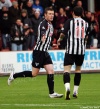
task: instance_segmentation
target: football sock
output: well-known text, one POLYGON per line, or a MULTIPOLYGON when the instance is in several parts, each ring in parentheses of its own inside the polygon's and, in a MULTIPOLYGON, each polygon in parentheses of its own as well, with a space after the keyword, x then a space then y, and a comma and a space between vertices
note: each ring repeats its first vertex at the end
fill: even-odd
POLYGON ((63 75, 63 80, 65 87, 66 92, 67 91, 70 90, 70 74, 67 72, 66 71, 63 75))
POLYGON ((80 86, 78 85, 80 85, 81 77, 81 73, 75 73, 74 80, 74 85, 80 86))
POLYGON ((14 79, 18 77, 32 77, 32 71, 22 71, 24 72, 15 73, 13 76, 14 79))
POLYGON ((81 78, 81 73, 75 73, 74 80, 74 88, 73 93, 77 93, 76 94, 78 93, 78 89, 80 84, 81 78))
POLYGON ((74 85, 73 95, 74 94, 78 95, 76 94, 78 94, 78 90, 79 86, 74 85))
POLYGON ((54 92, 54 74, 48 74, 47 77, 47 82, 49 90, 49 94, 55 93, 54 92))

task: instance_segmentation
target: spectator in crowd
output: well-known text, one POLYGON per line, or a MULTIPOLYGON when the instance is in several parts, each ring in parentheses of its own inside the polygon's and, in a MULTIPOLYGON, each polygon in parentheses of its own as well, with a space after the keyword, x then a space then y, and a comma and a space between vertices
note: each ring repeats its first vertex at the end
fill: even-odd
POLYGON ((90 47, 96 47, 98 45, 96 44, 95 46, 94 42, 97 42, 98 36, 97 38, 98 34, 97 36, 98 30, 98 24, 95 18, 95 13, 92 13, 91 15, 91 19, 90 30, 90 34, 91 38, 90 36, 91 40, 90 43, 90 47))
POLYGON ((65 5, 64 7, 66 14, 68 18, 72 18, 72 13, 71 4, 66 5, 68 6, 65 5))
POLYGON ((77 1, 75 0, 71 0, 70 6, 71 12, 76 5, 77 1))
POLYGON ((42 21, 44 19, 40 17, 40 11, 36 9, 34 13, 34 17, 31 18, 32 23, 34 32, 33 33, 35 39, 34 40, 36 43, 37 37, 38 33, 37 35, 38 31, 38 26, 41 20, 42 21))
POLYGON ((100 13, 99 11, 98 18, 99 29, 98 32, 98 48, 100 48, 100 13))
POLYGON ((49 5, 54 11, 54 21, 53 19, 52 23, 55 29, 56 25, 56 18, 58 14, 58 10, 57 12, 58 8, 57 1, 55 0, 51 0, 50 3, 50 5, 49 5))
POLYGON ((43 16, 43 8, 40 4, 40 0, 35 0, 35 2, 32 7, 34 12, 36 11, 37 8, 40 12, 40 16, 43 16))
POLYGON ((24 24, 23 28, 24 26, 24 38, 25 36, 23 46, 23 50, 29 50, 29 46, 31 41, 30 32, 30 28, 28 24, 24 24))
POLYGON ((68 19, 65 11, 64 8, 61 7, 59 10, 59 11, 56 17, 56 21, 55 34, 56 32, 55 36, 54 36, 57 41, 59 37, 59 31, 63 29, 63 25, 66 20, 68 19))
POLYGON ((48 7, 49 7, 50 1, 51 0, 41 0, 41 5, 43 8, 43 10, 48 7))
POLYGON ((26 8, 26 3, 29 1, 27 0, 18 0, 19 8, 21 10, 26 8))
POLYGON ((8 8, 12 6, 12 4, 10 0, 0 0, 0 9, 2 9, 2 7, 6 6, 8 8))
POLYGON ((89 11, 86 11, 85 13, 84 20, 88 22, 90 26, 91 22, 91 14, 93 14, 89 11))
MULTIPOLYGON (((55 30, 54 30, 56 34, 54 34, 55 43, 59 37, 59 33, 62 28, 60 26, 64 24, 63 21, 65 16, 67 21, 67 19, 72 17, 72 11, 75 6, 77 6, 84 7, 84 3, 83 0, 69 0, 65 1, 57 0, 0 0, 0 21, 2 20, 4 13, 7 13, 11 20, 11 24, 12 26, 15 22, 16 18, 20 17, 21 11, 22 9, 26 9, 27 11, 29 21, 30 23, 30 17, 32 21, 32 26, 33 30, 28 33, 32 35, 30 37, 31 43, 29 40, 30 44, 30 47, 28 43, 27 45, 28 45, 30 49, 32 49, 34 45, 34 40, 35 42, 36 41, 37 33, 37 29, 38 23, 44 18, 39 18, 44 15, 43 12, 44 9, 49 6, 50 7, 52 7, 55 13, 54 20, 52 22, 53 25, 55 30), (40 15, 39 17, 39 12, 39 11, 35 11, 35 9, 40 11, 40 15), (33 31, 34 29, 34 33, 33 31), (63 13, 65 14, 62 14, 63 13), (35 40, 34 39, 35 37, 35 40)), ((84 11, 83 14, 82 18, 89 23, 90 31, 89 37, 87 41, 87 47, 85 48, 90 48, 92 46, 93 48, 93 39, 97 39, 98 41, 98 48, 100 45, 100 26, 99 27, 99 32, 96 32, 98 27, 97 26, 97 22, 95 23, 94 24, 95 20, 93 21, 90 19, 94 19, 93 16, 90 11, 84 11)), ((100 19, 100 15, 98 15, 98 24, 100 25, 100 19)), ((25 26, 24 33, 27 30, 25 24, 24 23, 23 27, 25 26)), ((24 48, 24 50, 27 50, 27 48, 24 48)), ((28 25, 29 27, 31 26, 29 25, 28 25)), ((24 19, 23 17, 22 20, 24 19)), ((61 45, 63 45, 62 43, 61 45)))
POLYGON ((26 3, 26 8, 28 15, 29 19, 30 18, 33 16, 33 12, 32 8, 33 4, 33 1, 28 0, 26 3))
MULTIPOLYGON (((58 46, 59 49, 65 49, 66 44, 66 40, 67 40, 65 36, 60 42, 58 46)), ((63 34, 64 30, 64 23, 61 23, 60 26, 60 28, 59 28, 57 33, 60 38, 62 34, 63 34)), ((57 38, 57 40, 58 40, 58 39, 57 38)))
POLYGON ((98 36, 98 43, 97 47, 100 48, 100 31, 99 29, 98 36))
POLYGON ((22 9, 21 14, 21 18, 23 25, 24 29, 25 41, 23 45, 23 50, 28 50, 29 48, 32 49, 33 48, 34 38, 33 34, 32 23, 30 19, 31 18, 28 18, 27 10, 26 9, 22 9))
POLYGON ((10 33, 11 21, 10 21, 8 13, 3 13, 2 20, 1 18, 0 25, 0 29, 2 40, 2 48, 5 49, 8 47, 10 50, 10 33))
MULTIPOLYGON (((83 9, 82 3, 83 5, 82 0, 71 0, 70 7, 70 11, 72 12, 74 7, 77 6, 82 7, 83 9)), ((68 8, 69 8, 69 7, 68 6, 68 8)))
POLYGON ((58 8, 57 1, 55 0, 50 0, 50 8, 51 6, 55 13, 56 11, 57 13, 58 8))
POLYGON ((82 1, 80 0, 67 0, 66 3, 64 1, 64 6, 66 13, 68 17, 68 18, 72 18, 72 13, 73 9, 75 6, 79 6, 82 7, 82 1))
POLYGON ((14 51, 22 51, 23 49, 24 36, 23 35, 23 25, 20 18, 17 18, 15 24, 14 23, 11 29, 11 39, 12 37, 11 44, 11 50, 14 51))
MULTIPOLYGON (((88 22, 89 26, 89 31, 91 27, 90 28, 91 22, 91 13, 92 12, 88 11, 84 13, 86 14, 85 15, 83 19, 87 22, 88 22)), ((86 48, 90 48, 91 42, 91 34, 88 34, 88 38, 86 48)))
POLYGON ((82 0, 79 0, 76 2, 76 6, 82 7, 83 9, 82 17, 84 20, 84 14, 86 10, 83 8, 83 5, 82 0))
POLYGON ((9 9, 5 6, 4 5, 0 11, 0 20, 1 20, 4 13, 10 14, 9 13, 9 9))
POLYGON ((100 29, 100 12, 99 10, 97 18, 99 26, 99 31, 100 29))
POLYGON ((78 0, 76 5, 82 7, 82 1, 80 0, 78 0))
POLYGON ((33 4, 33 0, 17 0, 19 5, 19 9, 22 10, 22 9, 26 9, 26 5, 28 1, 32 2, 33 4))
POLYGON ((16 19, 16 18, 20 17, 20 11, 18 7, 18 2, 17 1, 13 1, 12 3, 12 7, 9 8, 10 19, 11 19, 13 25, 14 23, 16 19))
POLYGON ((68 19, 65 11, 63 7, 62 6, 59 10, 56 21, 56 29, 59 29, 60 28, 60 24, 62 24, 68 19))
MULTIPOLYGON (((58 40, 60 36, 61 38, 61 35, 64 31, 64 24, 62 24, 64 23, 60 24, 60 28, 56 30, 54 30, 53 39, 51 47, 52 46, 51 50, 52 49, 65 49, 65 38, 61 39, 63 40, 58 43, 60 44, 57 44, 57 40, 58 40)), ((62 34, 62 36, 63 36, 63 35, 62 34)))

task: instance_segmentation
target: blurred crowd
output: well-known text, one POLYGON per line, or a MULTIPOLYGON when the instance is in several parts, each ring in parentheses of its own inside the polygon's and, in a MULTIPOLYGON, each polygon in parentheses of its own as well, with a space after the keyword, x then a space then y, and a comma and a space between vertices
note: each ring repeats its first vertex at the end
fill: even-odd
MULTIPOLYGON (((0 0, 0 50, 18 51, 27 50, 33 50, 35 44, 37 39, 37 35, 39 22, 41 22, 44 18, 44 11, 46 7, 52 7, 54 10, 55 14, 53 22, 54 30, 53 38, 51 46, 51 49, 64 49, 65 45, 64 47, 65 40, 62 40, 61 44, 58 47, 54 45, 56 45, 60 35, 64 30, 64 24, 68 19, 72 17, 72 11, 75 6, 78 6, 83 7, 83 4, 81 0, 65 0, 67 1, 59 0, 0 0)), ((83 14, 82 18, 88 22, 90 30, 87 42, 87 46, 86 47, 87 49, 96 48, 100 48, 100 12, 95 12, 93 13, 83 8, 84 11, 83 14)))

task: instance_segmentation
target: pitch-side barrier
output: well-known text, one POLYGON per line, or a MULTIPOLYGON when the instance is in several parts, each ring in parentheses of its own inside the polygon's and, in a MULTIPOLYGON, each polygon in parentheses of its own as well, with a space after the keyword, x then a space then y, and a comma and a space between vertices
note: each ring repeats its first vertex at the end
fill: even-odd
MULTIPOLYGON (((18 72, 26 70, 32 70, 31 61, 32 63, 32 51, 12 51, 8 52, 0 52, 0 74, 7 74, 13 71, 16 72, 18 72)), ((94 72, 92 71, 99 72, 100 70, 100 49, 88 49, 90 50, 86 50, 85 55, 84 64, 83 62, 82 68, 82 72, 94 72)), ((63 62, 64 58, 65 50, 50 50, 49 53, 53 61, 54 71, 59 73, 63 72, 64 68, 63 70, 63 62)), ((40 70, 41 75, 43 71, 44 73, 46 72, 42 67, 40 70)), ((74 71, 75 67, 75 65, 73 65, 72 68, 72 72, 74 71)))

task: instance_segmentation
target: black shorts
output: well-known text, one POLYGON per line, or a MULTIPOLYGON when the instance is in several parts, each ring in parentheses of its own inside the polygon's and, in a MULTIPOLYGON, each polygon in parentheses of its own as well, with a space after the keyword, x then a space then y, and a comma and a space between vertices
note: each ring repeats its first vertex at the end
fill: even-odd
POLYGON ((33 53, 33 57, 32 66, 36 68, 43 68, 43 66, 49 64, 53 64, 50 56, 48 52, 46 51, 42 51, 34 50, 33 53))
POLYGON ((69 65, 73 65, 75 62, 75 65, 80 66, 83 64, 84 59, 84 55, 77 55, 69 54, 65 53, 64 64, 64 66, 69 65))

